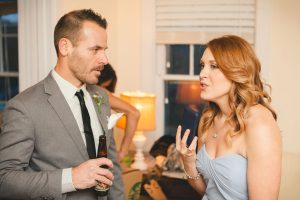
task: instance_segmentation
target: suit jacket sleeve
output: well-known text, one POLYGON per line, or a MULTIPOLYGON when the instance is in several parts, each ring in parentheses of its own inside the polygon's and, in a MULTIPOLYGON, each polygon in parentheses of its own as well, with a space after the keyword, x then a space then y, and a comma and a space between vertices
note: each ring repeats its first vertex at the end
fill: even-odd
POLYGON ((15 100, 10 100, 4 112, 2 132, 0 135, 0 199, 9 199, 13 193, 14 198, 21 199, 33 199, 43 197, 51 197, 57 199, 61 199, 61 182, 62 170, 60 169, 48 171, 36 171, 32 170, 35 166, 27 167, 31 164, 30 160, 33 155, 35 140, 35 130, 29 115, 21 101, 15 100))

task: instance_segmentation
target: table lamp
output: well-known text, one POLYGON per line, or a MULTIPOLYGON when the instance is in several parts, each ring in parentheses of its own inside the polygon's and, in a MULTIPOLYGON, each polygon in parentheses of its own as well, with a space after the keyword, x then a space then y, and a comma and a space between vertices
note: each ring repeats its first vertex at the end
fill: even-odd
MULTIPOLYGON (((121 92, 120 98, 125 101, 132 105, 140 111, 140 117, 135 134, 133 138, 133 144, 135 145, 136 151, 134 158, 134 163, 130 166, 133 168, 143 170, 147 169, 147 165, 145 162, 143 151, 143 148, 146 141, 146 137, 142 133, 146 131, 151 131, 155 129, 155 95, 142 92, 121 92)), ((126 123, 126 116, 123 116, 117 123, 117 127, 125 129, 126 123)))

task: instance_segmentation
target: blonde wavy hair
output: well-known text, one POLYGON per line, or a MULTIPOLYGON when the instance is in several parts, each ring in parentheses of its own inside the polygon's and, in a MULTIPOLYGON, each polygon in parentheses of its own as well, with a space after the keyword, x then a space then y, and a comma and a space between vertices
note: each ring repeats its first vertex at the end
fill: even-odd
MULTIPOLYGON (((229 93, 229 105, 232 112, 227 121, 233 128, 226 133, 226 141, 228 145, 231 145, 233 136, 243 134, 246 128, 245 125, 245 119, 250 107, 257 104, 260 104, 270 110, 275 120, 277 119, 277 115, 270 105, 271 101, 271 97, 264 89, 264 85, 268 86, 271 89, 269 85, 263 83, 260 77, 261 65, 250 44, 245 40, 240 37, 232 35, 229 35, 211 40, 207 45, 207 49, 208 47, 212 53, 219 68, 228 79, 232 81, 233 85, 229 93)), ((220 114, 220 108, 213 102, 209 102, 202 116, 199 130, 202 134, 201 138, 202 142, 205 142, 207 135, 207 131, 213 124, 214 118, 220 114)))

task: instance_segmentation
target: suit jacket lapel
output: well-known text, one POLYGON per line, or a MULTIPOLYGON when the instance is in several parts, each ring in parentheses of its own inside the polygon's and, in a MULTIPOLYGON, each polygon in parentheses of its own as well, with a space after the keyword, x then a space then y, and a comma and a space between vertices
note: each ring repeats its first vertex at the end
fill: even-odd
POLYGON ((48 76, 45 80, 45 93, 51 94, 48 100, 51 105, 56 112, 67 131, 67 132, 74 142, 75 144, 78 148, 77 148, 84 159, 85 160, 89 159, 86 148, 79 129, 73 114, 69 106, 59 88, 57 84, 53 78, 50 71, 50 73, 48 76))
MULTIPOLYGON (((96 110, 97 116, 103 131, 104 131, 104 133, 107 137, 107 148, 109 145, 110 141, 110 137, 108 137, 109 131, 107 125, 108 125, 108 121, 107 117, 108 117, 107 113, 110 113, 110 108, 108 104, 108 100, 106 99, 102 105, 101 108, 101 114, 98 110, 98 108, 96 102, 93 100, 94 109, 96 110)), ((98 91, 93 90, 93 88, 91 86, 87 85, 87 90, 91 96, 92 98, 96 93, 100 96, 102 96, 104 97, 103 93, 98 91)))

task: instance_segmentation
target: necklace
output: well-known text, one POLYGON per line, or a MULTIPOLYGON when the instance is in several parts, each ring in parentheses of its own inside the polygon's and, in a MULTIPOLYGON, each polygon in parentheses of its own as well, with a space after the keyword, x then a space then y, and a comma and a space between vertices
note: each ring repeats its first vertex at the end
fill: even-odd
POLYGON ((224 120, 219 119, 222 121, 218 122, 223 124, 221 126, 220 124, 218 129, 216 129, 215 125, 213 128, 214 132, 212 136, 213 139, 216 139, 221 131, 225 129, 223 128, 226 128, 227 124, 227 119, 222 119, 224 120))
POLYGON ((218 137, 218 133, 216 131, 213 135, 213 137, 214 139, 218 137))
POLYGON ((226 124, 224 125, 220 128, 217 130, 216 131, 214 127, 214 131, 216 132, 213 133, 212 138, 215 139, 216 139, 221 131, 224 130, 225 126, 226 128, 226 124))

